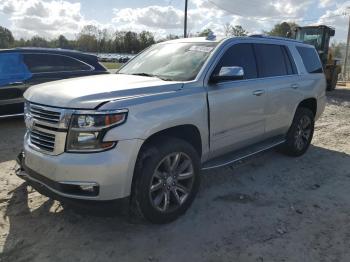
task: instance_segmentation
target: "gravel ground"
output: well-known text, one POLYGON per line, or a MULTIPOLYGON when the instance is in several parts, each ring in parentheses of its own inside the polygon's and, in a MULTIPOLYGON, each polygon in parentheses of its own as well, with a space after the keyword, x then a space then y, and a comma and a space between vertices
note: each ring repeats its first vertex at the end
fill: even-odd
POLYGON ((84 214, 41 195, 28 186, 14 175, 15 155, 20 151, 24 128, 21 119, 0 121, 0 261, 182 261, 319 261, 350 261, 350 111, 350 89, 339 89, 329 94, 327 109, 321 119, 317 122, 315 134, 312 145, 306 155, 299 158, 286 157, 272 150, 233 167, 227 167, 203 173, 201 189, 197 198, 188 212, 178 220, 170 224, 161 226, 130 222, 126 216, 120 215, 100 216, 95 212, 84 214))

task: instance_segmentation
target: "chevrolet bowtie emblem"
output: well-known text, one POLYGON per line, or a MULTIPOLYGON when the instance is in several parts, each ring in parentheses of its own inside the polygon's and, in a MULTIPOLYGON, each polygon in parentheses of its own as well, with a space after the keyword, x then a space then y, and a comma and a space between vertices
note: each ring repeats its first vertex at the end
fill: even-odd
POLYGON ((25 119, 25 124, 28 130, 32 130, 32 129, 34 125, 34 120, 32 116, 31 115, 27 115, 25 119))

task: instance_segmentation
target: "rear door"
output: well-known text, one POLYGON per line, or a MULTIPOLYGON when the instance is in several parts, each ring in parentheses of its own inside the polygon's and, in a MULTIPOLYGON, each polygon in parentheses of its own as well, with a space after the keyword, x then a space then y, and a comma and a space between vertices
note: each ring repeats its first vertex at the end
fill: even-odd
POLYGON ((93 71, 93 67, 81 61, 71 57, 63 55, 56 54, 38 53, 28 53, 24 55, 24 61, 33 75, 33 77, 30 82, 30 86, 31 85, 57 80, 75 77, 81 76, 88 75, 93 71))
POLYGON ((245 76, 243 80, 228 81, 208 84, 208 97, 210 117, 210 136, 212 157, 218 155, 255 143, 264 137, 265 120, 266 86, 262 85, 258 78, 256 61, 252 44, 246 43, 240 43, 232 46, 225 52, 212 74, 217 74, 223 66, 239 66, 243 67, 245 76))
POLYGON ((23 94, 27 87, 26 82, 31 79, 32 75, 25 64, 23 62, 23 57, 21 53, 17 52, 10 52, 8 53, 0 53, 0 116, 19 114, 23 113, 23 94))
POLYGON ((257 59, 258 69, 258 73, 261 81, 267 89, 266 118, 266 136, 267 138, 279 135, 284 135, 287 131, 294 115, 295 108, 301 98, 301 94, 298 90, 300 77, 297 73, 297 69, 287 46, 276 44, 264 44, 254 44, 257 59))

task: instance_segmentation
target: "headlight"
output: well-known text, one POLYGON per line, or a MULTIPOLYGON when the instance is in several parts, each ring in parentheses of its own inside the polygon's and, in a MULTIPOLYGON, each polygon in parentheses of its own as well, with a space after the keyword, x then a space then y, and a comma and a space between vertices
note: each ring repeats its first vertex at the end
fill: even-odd
POLYGON ((103 141, 104 136, 107 131, 111 128, 124 123, 127 117, 127 110, 120 110, 115 112, 107 112, 85 113, 81 113, 73 114, 72 117, 67 139, 66 148, 67 152, 97 152, 106 150, 114 147, 116 143, 115 141, 103 141))

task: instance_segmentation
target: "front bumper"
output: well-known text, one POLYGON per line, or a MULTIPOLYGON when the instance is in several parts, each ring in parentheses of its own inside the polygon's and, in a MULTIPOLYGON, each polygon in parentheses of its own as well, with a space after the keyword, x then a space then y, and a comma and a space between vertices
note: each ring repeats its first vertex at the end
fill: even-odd
POLYGON ((137 139, 119 141, 117 145, 114 149, 108 151, 96 153, 83 153, 79 154, 75 153, 65 153, 54 156, 39 152, 33 149, 25 142, 23 156, 19 158, 20 166, 17 171, 17 175, 31 183, 40 184, 50 191, 62 197, 89 200, 112 200, 126 197, 130 195, 133 174, 137 156, 143 141, 137 139))

